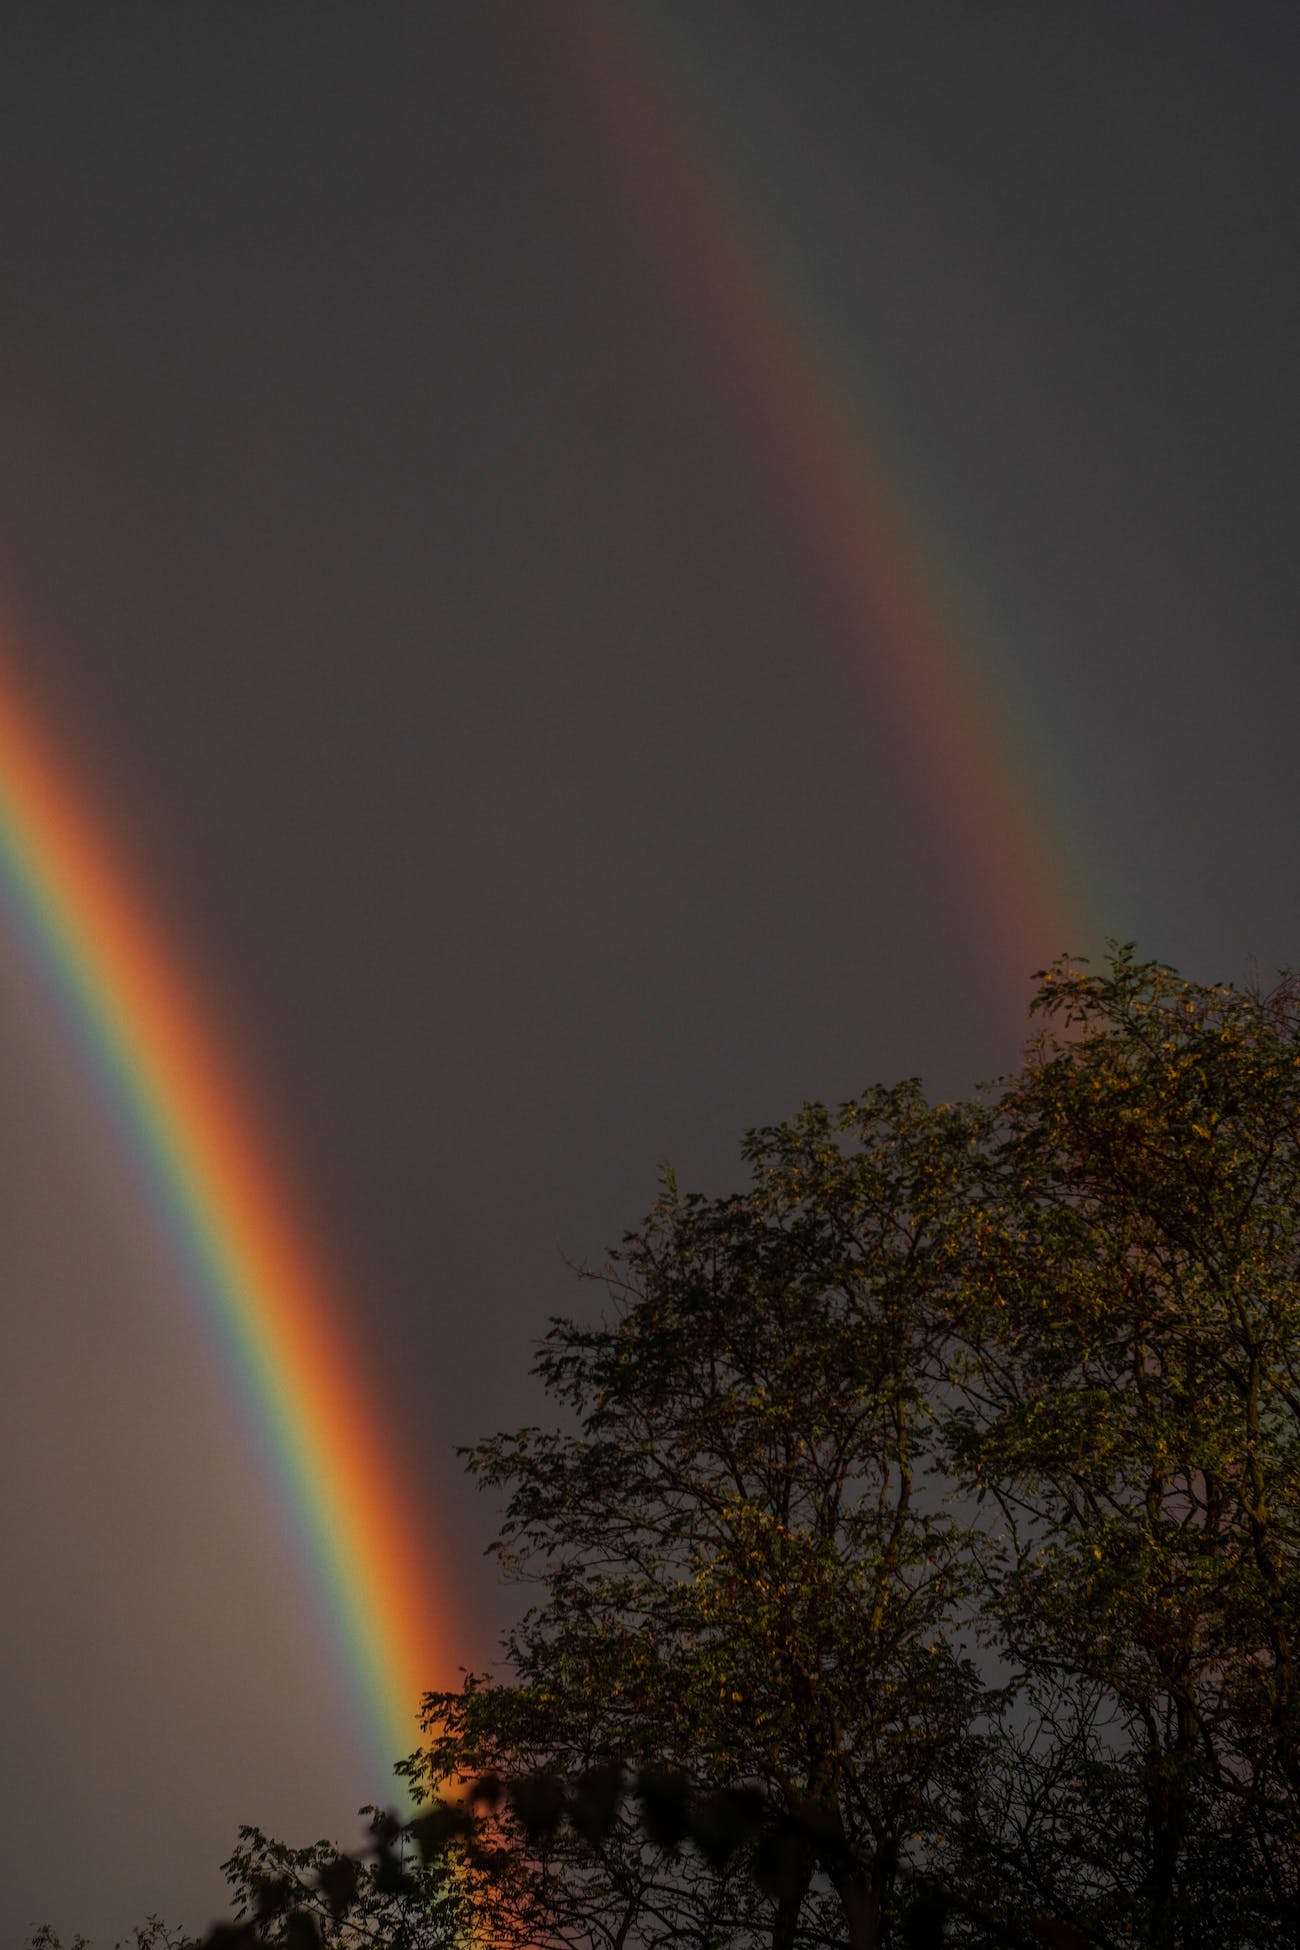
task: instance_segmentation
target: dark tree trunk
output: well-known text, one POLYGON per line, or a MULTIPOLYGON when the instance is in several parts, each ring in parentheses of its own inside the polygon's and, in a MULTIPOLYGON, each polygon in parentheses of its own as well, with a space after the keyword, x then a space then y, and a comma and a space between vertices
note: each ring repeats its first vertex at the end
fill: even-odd
POLYGON ((806 1884, 801 1894, 778 1897, 776 1901, 772 1927, 771 1950, 794 1950, 799 1918, 808 1889, 806 1884))
POLYGON ((869 1870, 853 1869, 833 1874, 832 1880, 845 1917, 849 1950, 878 1950, 882 1940, 886 1899, 892 1878, 893 1851, 878 1850, 869 1870))
POLYGON ((1148 1788, 1148 1815, 1151 1837, 1151 1854, 1148 1878, 1148 1937, 1152 1946, 1165 1946, 1173 1943, 1177 1887, 1187 1828, 1185 1791, 1179 1781, 1169 1779, 1171 1757, 1166 1755, 1160 1773, 1148 1788))

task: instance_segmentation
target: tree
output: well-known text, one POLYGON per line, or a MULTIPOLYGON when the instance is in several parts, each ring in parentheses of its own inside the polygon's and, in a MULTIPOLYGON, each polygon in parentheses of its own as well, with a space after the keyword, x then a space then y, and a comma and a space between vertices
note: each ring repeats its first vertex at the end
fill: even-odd
POLYGON ((294 1849, 252 1827, 241 1828, 238 1845, 223 1867, 231 1891, 235 1922, 210 1933, 205 1950, 253 1950, 253 1946, 278 1946, 280 1950, 450 1950, 467 1939, 467 1916, 459 1888, 440 1849, 421 1850, 415 1837, 389 1811, 362 1810, 370 1819, 367 1847, 350 1854, 325 1841, 294 1849))
POLYGON ((930 1950, 939 1944, 1236 1950, 1300 1941, 1300 985, 1286 978, 1272 992, 1195 984, 1119 949, 1102 974, 1062 963, 1044 976, 1035 1006, 1041 1029, 1019 1073, 966 1104, 930 1106, 915 1084, 873 1089, 833 1113, 815 1105, 744 1140, 749 1188, 724 1199, 681 1193, 669 1173, 651 1214, 604 1269, 605 1305, 594 1320, 553 1321, 535 1370, 563 1421, 492 1438, 468 1453, 469 1468, 506 1498, 500 1558, 538 1597, 506 1641, 504 1672, 426 1699, 427 1746, 401 1768, 427 1806, 408 1827, 379 1816, 368 1852, 291 1851, 248 1829, 229 1867, 239 1920, 203 1950, 378 1944, 439 1950, 470 1935, 485 1950, 930 1950))
POLYGON ((556 1819, 537 1828, 509 1802, 481 1816, 485 1855, 469 1884, 482 1933, 501 1943, 722 1944, 886 1943, 927 1886, 958 1894, 951 1927, 974 1941, 1047 1939, 1068 1927, 1099 1943, 1263 1945, 1293 1927, 1299 1875, 1295 1634, 1300 1470, 1296 1261, 1300 1013, 1289 981, 1271 995, 1195 985, 1120 950, 1104 975, 1060 965, 1041 980, 1039 1036, 1020 1075, 966 1105, 928 1106, 915 1084, 870 1091, 832 1114, 816 1105, 745 1140, 750 1189, 726 1199, 681 1195, 673 1180, 606 1270, 608 1305, 596 1322, 554 1321, 536 1370, 567 1423, 495 1438, 470 1453, 470 1468, 507 1497, 501 1558, 541 1594, 506 1645, 507 1676, 428 1698, 431 1743, 408 1771, 426 1793, 483 1772, 532 1777, 556 1819), (674 1855, 672 1823, 649 1832, 623 1807, 587 1837, 560 1823, 558 1778, 594 1780, 620 1761, 678 1769, 701 1808, 719 1810, 719 1842, 674 1855), (748 1856, 724 1816, 748 1792, 774 1813, 748 1856))
POLYGON ((1104 1936, 1131 1932, 1154 1944, 1265 1941, 1297 1897, 1300 1699, 1295 1647, 1300 1589, 1300 987, 1286 980, 1270 995, 1196 984, 1121 952, 1103 977, 1061 967, 1046 977, 1037 1005, 1050 1027, 998 1104, 998 1143, 984 1161, 985 1198, 967 1239, 953 1322, 961 1403, 949 1422, 949 1466, 998 1510, 1001 1537, 986 1554, 988 1615, 1000 1655, 1018 1666, 1037 1713, 1037 1753, 1022 1771, 1018 1829, 987 1856, 1104 1936), (1059 1772, 1057 1791, 1043 1794, 1044 1768, 1059 1772))
MULTIPOLYGON (((977 1722, 990 1703, 964 1642, 973 1582, 966 1530, 924 1479, 935 1437, 931 1382, 946 1327, 928 1296, 945 1281, 983 1111, 929 1107, 912 1084, 870 1093, 835 1116, 818 1107, 746 1141, 752 1188, 725 1200, 681 1195, 670 1176, 644 1230, 627 1237, 607 1276, 614 1311, 593 1325, 554 1322, 536 1371, 577 1428, 499 1437, 472 1452, 471 1469, 509 1494, 500 1552, 511 1567, 539 1580, 546 1596, 509 1640, 510 1685, 477 1684, 428 1702, 438 1733, 419 1774, 428 1787, 461 1773, 546 1767, 571 1773, 622 1758, 681 1769, 702 1788, 757 1788, 790 1818, 784 1843, 772 1836, 758 1885, 774 1950, 793 1944, 801 1919, 864 1950, 879 1943, 901 1865, 926 1856, 926 1836, 942 1830, 978 1748, 977 1722), (810 1813, 825 1833, 820 1850, 806 1839, 810 1813)), ((759 1928, 754 1902, 719 1913, 715 1880, 650 1860, 633 1834, 616 1830, 599 1859, 540 1857, 521 1882, 516 1846, 509 1918, 490 1888, 491 1926, 566 1943, 591 1930, 593 1902, 616 1921, 610 1939, 723 1941, 759 1928)))

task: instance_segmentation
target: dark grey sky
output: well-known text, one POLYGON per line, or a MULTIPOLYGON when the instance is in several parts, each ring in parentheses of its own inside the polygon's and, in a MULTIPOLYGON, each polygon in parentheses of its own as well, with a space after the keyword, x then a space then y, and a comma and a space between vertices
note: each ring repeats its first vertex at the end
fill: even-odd
MULTIPOLYGON (((1015 1062, 1029 968, 1005 967, 998 998, 917 829, 942 785, 902 766, 772 528, 764 492, 652 244, 636 234, 558 63, 582 14, 524 5, 120 4, 20 9, 0 59, 0 620, 17 670, 204 991, 215 1032, 255 1082, 291 1197, 338 1272, 454 1585, 463 1658, 483 1665, 512 1603, 479 1558, 491 1517, 460 1480, 452 1445, 540 1413, 526 1370, 546 1313, 580 1303, 559 1254, 595 1256, 647 1207, 658 1159, 721 1189, 744 1126, 911 1072, 950 1094, 1015 1062)), ((1062 872, 1095 871, 1091 939, 1037 943, 1036 960, 1114 932, 1206 979, 1296 961, 1298 490, 1297 24, 1293 6, 957 0, 876 6, 680 0, 624 15, 661 48, 798 279, 892 436, 939 546, 988 618, 989 642, 1070 838, 1062 872)), ((47 1034, 5 951, 0 1006, 5 1514, 6 1836, 19 1864, 0 1899, 7 1941, 40 1916, 110 1938, 152 1907, 200 1925, 240 1819, 308 1839, 378 1792, 329 1706, 334 1679, 231 1411, 66 1054, 47 1034)))

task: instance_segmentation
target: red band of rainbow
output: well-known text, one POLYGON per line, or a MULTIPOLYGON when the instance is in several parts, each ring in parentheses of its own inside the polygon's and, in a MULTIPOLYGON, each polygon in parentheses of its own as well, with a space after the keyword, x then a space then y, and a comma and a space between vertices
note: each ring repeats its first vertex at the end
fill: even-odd
POLYGON ((733 445, 757 521, 767 524, 771 544, 811 597, 817 642, 808 653, 836 659, 853 708, 871 711, 873 745, 893 752, 915 789, 894 811, 899 826, 922 842, 967 978, 978 969, 1005 1011, 1009 988, 1060 954, 1093 945, 1101 905, 1083 847, 1055 808, 1061 789, 1026 722, 1025 706, 952 570, 936 523, 917 506, 860 369, 809 288, 796 251, 751 190, 748 162, 722 134, 716 113, 671 38, 667 13, 629 0, 537 0, 497 9, 506 31, 527 40, 529 84, 579 136, 621 241, 637 261, 649 296, 701 379, 721 438, 733 445))
POLYGON ((315 1584, 313 1608, 323 1610, 338 1663, 341 1715, 357 1720, 382 1778, 416 1743, 421 1692, 446 1682, 445 1625, 449 1607, 429 1574, 428 1527, 392 1461, 392 1447, 343 1332, 337 1302, 285 1211, 257 1126, 195 1015, 188 985, 50 744, 5 684, 0 683, 0 905, 45 1005, 76 1052, 78 1073, 93 1085, 129 1158, 143 1203, 174 1251, 179 1277, 263 1433, 290 1530, 315 1584))

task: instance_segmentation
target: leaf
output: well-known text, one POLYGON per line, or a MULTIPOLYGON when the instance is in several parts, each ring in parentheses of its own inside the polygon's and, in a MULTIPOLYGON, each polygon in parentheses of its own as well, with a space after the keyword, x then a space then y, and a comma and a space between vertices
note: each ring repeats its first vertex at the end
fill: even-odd
POLYGON ((355 1898, 359 1873, 357 1864, 350 1857, 340 1854, 320 1869, 318 1879, 321 1890, 335 1919, 340 1919, 355 1898))
POLYGON ((809 1865, 807 1841, 795 1824, 783 1819, 760 1837, 754 1858, 755 1879, 764 1893, 776 1900, 792 1900, 802 1895, 807 1885, 809 1865))
POLYGON ((1036 1940, 1047 1946, 1049 1950, 1092 1950, 1092 1939, 1074 1925, 1058 1917, 1048 1916, 1037 1916, 1029 1919, 1027 1927, 1036 1940))
POLYGON ((645 1831, 654 1845, 674 1853, 689 1833, 691 1825, 687 1809, 688 1785, 684 1776, 672 1770, 643 1769, 637 1778, 637 1791, 645 1831))
POLYGON ((594 1845, 607 1837, 616 1823, 625 1785, 624 1771, 620 1763, 608 1763, 590 1770, 581 1777, 569 1807, 569 1818, 575 1831, 585 1840, 594 1845))
POLYGON ((315 1919, 306 1912, 299 1910, 291 1913, 287 1919, 282 1940, 286 1950, 320 1950, 321 1940, 319 1929, 315 1919))
POLYGON ((259 1924, 264 1924, 281 1914, 293 1900, 297 1892, 295 1885, 288 1877, 265 1877, 258 1880, 255 1887, 255 1902, 259 1924))
POLYGON ((493 1773, 488 1773, 475 1780, 468 1792, 467 1799, 472 1806, 485 1806, 491 1813, 499 1806, 505 1791, 504 1786, 499 1776, 493 1773))
POLYGON ((413 1893, 416 1887, 414 1879, 391 1849, 383 1847, 377 1852, 372 1873, 374 1888, 384 1895, 407 1895, 413 1893))
POLYGON ((419 1846, 422 1858, 427 1865, 442 1855, 451 1841, 472 1831, 473 1821, 466 1811, 449 1802, 443 1801, 427 1812, 414 1818, 408 1825, 408 1831, 419 1846))
POLYGON ((904 1914, 901 1930, 901 1950, 941 1950, 951 1907, 949 1899, 944 1892, 930 1888, 922 1888, 914 1897, 904 1914))
POLYGON ((562 1781, 553 1773, 541 1771, 511 1782, 508 1788, 510 1802, 532 1841, 551 1838, 558 1828, 565 1809, 565 1789, 562 1781))
POLYGON ((690 1816, 690 1837, 710 1866, 717 1871, 724 1869, 740 1847, 755 1839, 761 1828, 765 1809, 764 1797, 755 1789, 723 1789, 705 1798, 690 1816))

